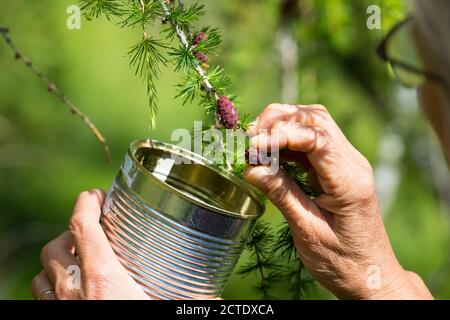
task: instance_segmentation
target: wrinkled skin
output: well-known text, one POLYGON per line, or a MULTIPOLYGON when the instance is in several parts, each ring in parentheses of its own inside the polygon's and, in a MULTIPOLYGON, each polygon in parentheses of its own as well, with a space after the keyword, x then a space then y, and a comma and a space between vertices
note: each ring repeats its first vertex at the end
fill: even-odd
POLYGON ((57 238, 46 245, 41 251, 41 260, 44 270, 35 277, 32 282, 32 292, 35 299, 50 300, 58 299, 63 300, 76 300, 80 299, 93 300, 148 299, 148 297, 136 282, 132 279, 116 257, 99 223, 101 208, 105 197, 104 192, 97 190, 80 193, 76 201, 69 226, 69 230, 63 233, 57 238), (81 280, 77 288, 68 270, 68 266, 79 266, 80 270, 81 280), (55 290, 48 294, 42 295, 48 290, 55 290))
POLYGON ((340 298, 377 299, 427 299, 432 297, 419 277, 412 273, 404 271, 395 257, 383 224, 376 194, 372 169, 369 163, 349 142, 335 123, 325 107, 319 105, 303 106, 272 104, 263 111, 254 127, 249 132, 252 136, 252 145, 262 150, 269 150, 278 144, 280 149, 287 149, 297 154, 304 168, 308 170, 317 189, 322 191, 321 195, 313 201, 307 198, 301 189, 280 170, 274 175, 268 167, 250 167, 245 173, 246 179, 264 192, 286 218, 291 228, 298 253, 307 268, 316 280, 340 298), (379 287, 371 285, 374 273, 380 275, 379 287))

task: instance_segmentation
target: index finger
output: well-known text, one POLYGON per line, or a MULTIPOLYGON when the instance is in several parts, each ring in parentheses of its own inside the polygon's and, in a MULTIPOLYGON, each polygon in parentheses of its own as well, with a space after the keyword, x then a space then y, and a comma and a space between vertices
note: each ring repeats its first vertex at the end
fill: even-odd
POLYGON ((279 122, 289 122, 311 126, 320 126, 329 130, 330 131, 336 131, 335 124, 325 107, 321 105, 299 105, 277 104, 271 104, 265 108, 263 112, 259 115, 257 123, 249 132, 250 136, 254 136, 261 132, 268 131, 279 122))

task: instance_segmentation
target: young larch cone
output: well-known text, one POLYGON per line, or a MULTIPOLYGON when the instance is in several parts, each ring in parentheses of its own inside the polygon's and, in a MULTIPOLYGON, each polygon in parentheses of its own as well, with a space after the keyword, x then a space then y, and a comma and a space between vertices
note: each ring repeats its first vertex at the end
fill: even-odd
POLYGON ((245 151, 245 159, 247 164, 254 166, 266 165, 270 163, 271 154, 266 152, 264 152, 254 147, 251 147, 245 151))
POLYGON ((221 124, 226 128, 228 129, 232 129, 236 128, 238 121, 238 116, 237 112, 233 103, 228 97, 224 96, 220 97, 217 103, 217 112, 220 119, 221 124))
POLYGON ((208 60, 208 56, 201 52, 197 52, 196 51, 195 56, 200 63, 206 63, 208 60))
POLYGON ((194 37, 192 41, 192 44, 195 46, 199 44, 201 42, 205 40, 207 40, 208 37, 207 36, 205 32, 198 32, 194 37))

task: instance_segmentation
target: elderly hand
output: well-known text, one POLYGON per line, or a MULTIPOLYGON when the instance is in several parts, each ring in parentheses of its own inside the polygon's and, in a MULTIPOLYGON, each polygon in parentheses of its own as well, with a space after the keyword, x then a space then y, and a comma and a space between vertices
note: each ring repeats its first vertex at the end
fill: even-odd
POLYGON ((311 180, 322 192, 320 196, 314 200, 307 198, 301 189, 280 170, 275 174, 267 166, 249 167, 245 173, 246 179, 264 192, 283 214, 290 225, 298 253, 303 262, 314 278, 340 298, 383 299, 426 299, 432 297, 420 278, 414 274, 403 270, 396 258, 390 244, 380 213, 372 170, 369 163, 349 142, 333 120, 325 107, 318 105, 304 106, 273 104, 267 107, 259 117, 257 123, 249 131, 252 145, 262 150, 269 150, 279 144, 279 150, 290 150, 293 156, 302 159, 301 163, 310 174, 311 180))
POLYGON ((99 223, 103 201, 105 196, 103 192, 96 190, 81 193, 76 201, 69 227, 69 231, 65 232, 45 246, 41 253, 41 260, 44 270, 35 277, 32 282, 32 294, 37 299, 71 299, 148 299, 148 297, 136 282, 131 278, 114 253, 99 223))

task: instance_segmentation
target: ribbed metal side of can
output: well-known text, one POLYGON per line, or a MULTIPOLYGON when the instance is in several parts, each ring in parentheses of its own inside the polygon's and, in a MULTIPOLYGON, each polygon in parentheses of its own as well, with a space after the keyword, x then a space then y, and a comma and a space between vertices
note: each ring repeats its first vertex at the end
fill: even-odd
POLYGON ((130 159, 126 159, 105 201, 101 222, 105 232, 118 258, 136 282, 140 284, 149 297, 155 299, 215 299, 220 297, 227 281, 233 271, 245 245, 246 239, 257 219, 242 220, 232 216, 219 215, 201 206, 193 205, 180 205, 171 193, 158 195, 159 189, 155 188, 151 199, 159 199, 153 203, 142 197, 133 185, 139 178, 130 159))
POLYGON ((157 299, 211 299, 220 297, 224 286, 238 259, 242 249, 243 241, 232 241, 206 235, 185 227, 151 208, 119 184, 115 184, 109 194, 107 201, 108 205, 107 214, 103 216, 102 223, 114 250, 122 263, 132 276, 144 289, 150 297, 157 299))

